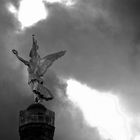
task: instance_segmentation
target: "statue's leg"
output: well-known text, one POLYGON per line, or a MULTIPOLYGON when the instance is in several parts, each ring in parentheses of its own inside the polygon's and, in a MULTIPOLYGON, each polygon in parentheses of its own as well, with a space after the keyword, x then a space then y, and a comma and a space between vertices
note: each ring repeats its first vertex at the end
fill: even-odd
POLYGON ((38 83, 37 79, 36 81, 35 79, 32 83, 33 86, 32 87, 33 92, 37 93, 38 83))
POLYGON ((37 80, 32 80, 29 84, 31 88, 33 93, 34 93, 34 101, 37 103, 41 102, 40 101, 40 99, 39 94, 40 94, 38 90, 38 84, 39 84, 37 80))

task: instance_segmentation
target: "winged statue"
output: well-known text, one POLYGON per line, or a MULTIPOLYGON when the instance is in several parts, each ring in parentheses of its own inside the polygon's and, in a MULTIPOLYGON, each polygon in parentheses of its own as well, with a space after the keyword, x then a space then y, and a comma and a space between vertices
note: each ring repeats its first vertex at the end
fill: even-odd
POLYGON ((34 35, 32 35, 33 42, 32 47, 29 54, 30 60, 28 61, 24 59, 18 55, 18 51, 14 49, 12 51, 20 61, 24 63, 28 68, 28 84, 31 88, 35 96, 35 102, 39 102, 43 100, 47 100, 45 101, 52 100, 54 98, 51 92, 46 86, 44 83, 43 77, 47 71, 49 67, 53 64, 54 61, 61 57, 65 55, 66 51, 61 51, 47 55, 42 58, 40 56, 37 51, 38 51, 39 47, 36 40, 34 35))

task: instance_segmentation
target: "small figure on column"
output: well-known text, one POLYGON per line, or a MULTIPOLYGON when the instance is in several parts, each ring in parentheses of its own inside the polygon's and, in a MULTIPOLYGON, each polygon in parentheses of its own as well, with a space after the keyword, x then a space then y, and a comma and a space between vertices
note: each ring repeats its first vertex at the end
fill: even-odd
POLYGON ((52 94, 48 88, 46 88, 45 84, 44 86, 44 82, 43 77, 45 73, 46 73, 48 68, 52 65, 54 61, 63 56, 66 52, 67 51, 62 51, 55 53, 44 56, 46 57, 41 58, 37 51, 39 48, 38 43, 37 45, 37 41, 34 36, 33 34, 32 36, 33 42, 32 47, 29 54, 30 59, 29 61, 25 60, 18 55, 18 51, 14 49, 12 51, 20 61, 24 63, 28 68, 28 84, 31 88, 35 96, 35 102, 40 102, 42 100, 47 100, 45 101, 52 100, 54 98, 52 94))

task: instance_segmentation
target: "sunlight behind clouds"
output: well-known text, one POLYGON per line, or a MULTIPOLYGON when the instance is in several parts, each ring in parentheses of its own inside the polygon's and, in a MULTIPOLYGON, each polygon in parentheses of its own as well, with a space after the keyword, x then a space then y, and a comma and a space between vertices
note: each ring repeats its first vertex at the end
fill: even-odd
POLYGON ((47 10, 46 10, 44 5, 42 1, 40 0, 22 0, 20 4, 19 10, 18 13, 18 18, 19 20, 22 24, 22 28, 31 26, 32 25, 36 23, 41 20, 46 19, 47 15, 48 15, 47 10))
POLYGON ((119 105, 119 101, 117 97, 110 93, 106 93, 100 92, 94 89, 92 89, 88 87, 85 85, 83 85, 77 81, 73 80, 68 80, 67 83, 68 84, 67 89, 67 93, 68 97, 75 105, 79 106, 81 110, 88 125, 92 126, 93 127, 97 127, 99 131, 100 135, 107 139, 118 140, 130 140, 131 137, 129 117, 123 112, 121 106, 119 105))
POLYGON ((43 20, 47 19, 47 18, 49 14, 49 11, 46 6, 45 8, 45 2, 47 6, 47 3, 53 4, 54 3, 58 3, 67 7, 70 7, 74 5, 76 3, 71 0, 21 0, 19 6, 19 7, 17 10, 11 3, 7 5, 9 12, 13 14, 19 22, 21 26, 21 30, 26 29, 24 28, 30 27, 34 25, 40 21, 43 20))
POLYGON ((24 28, 32 26, 38 22, 47 18, 48 14, 48 12, 42 0, 21 0, 20 3, 19 8, 17 9, 11 4, 8 5, 8 9, 13 15, 14 13, 14 15, 20 23, 21 25, 21 29, 23 30, 24 28))

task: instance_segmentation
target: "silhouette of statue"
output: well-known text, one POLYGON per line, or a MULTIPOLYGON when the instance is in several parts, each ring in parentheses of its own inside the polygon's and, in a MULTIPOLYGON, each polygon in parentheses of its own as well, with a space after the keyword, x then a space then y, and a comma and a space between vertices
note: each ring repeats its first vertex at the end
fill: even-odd
POLYGON ((37 45, 37 41, 34 36, 35 35, 32 35, 33 41, 32 47, 29 54, 30 59, 29 61, 25 60, 18 55, 18 51, 14 49, 12 51, 20 61, 24 63, 27 67, 28 65, 28 83, 32 90, 35 95, 35 102, 38 102, 44 99, 44 100, 49 101, 47 100, 52 100, 54 98, 50 90, 45 87, 43 77, 45 73, 46 73, 48 68, 52 65, 54 61, 63 56, 66 52, 67 51, 62 51, 55 53, 44 56, 46 57, 41 58, 37 51, 39 48, 38 43, 37 45))

